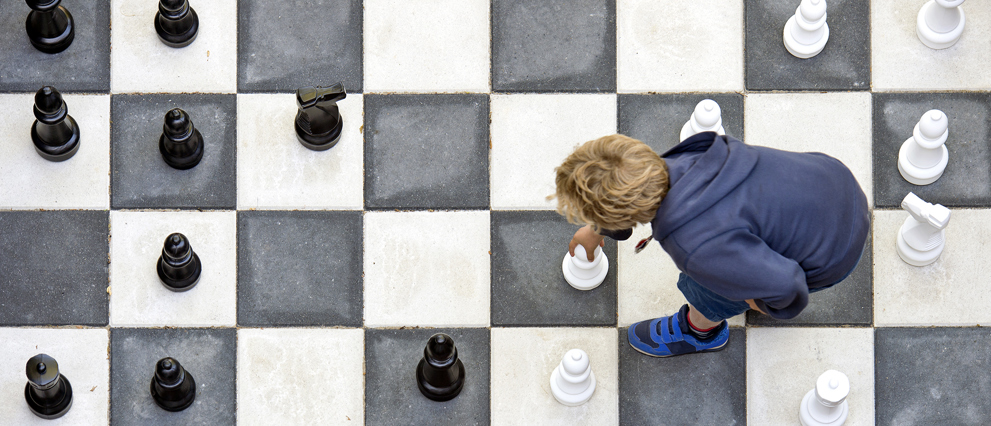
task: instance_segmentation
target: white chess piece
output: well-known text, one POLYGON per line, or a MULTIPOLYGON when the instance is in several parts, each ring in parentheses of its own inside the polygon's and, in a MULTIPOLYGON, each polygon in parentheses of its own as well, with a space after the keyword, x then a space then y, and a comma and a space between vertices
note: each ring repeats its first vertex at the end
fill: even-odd
POLYGON ((710 99, 705 99, 697 104, 690 119, 685 123, 680 133, 680 140, 683 141, 693 135, 702 132, 713 131, 720 135, 725 134, 721 118, 721 110, 718 104, 714 101, 710 99))
POLYGON ((961 5, 965 0, 931 0, 923 5, 917 16, 917 34, 920 40, 927 46, 933 49, 944 49, 952 46, 958 41, 964 29, 965 23, 965 15, 961 5))
POLYGON ((897 251, 902 260, 914 266, 924 266, 935 262, 939 257, 945 245, 945 229, 950 219, 950 210, 942 205, 927 203, 913 193, 909 193, 903 200, 900 206, 911 214, 899 229, 897 237, 897 251))
POLYGON ((829 38, 829 30, 826 20, 826 0, 802 0, 794 15, 785 24, 783 36, 785 48, 794 56, 805 59, 817 56, 824 48, 829 38))
POLYGON ((948 135, 948 119, 942 111, 936 110, 930 110, 924 114, 913 130, 913 136, 905 141, 899 150, 898 163, 898 168, 903 178, 915 185, 928 185, 939 179, 943 173, 948 163, 948 151, 945 145, 948 135))
POLYGON ((562 266, 563 273, 566 280, 570 285, 579 290, 590 290, 595 288, 601 284, 605 277, 608 271, 609 262, 606 256, 602 251, 601 247, 597 247, 593 254, 593 261, 589 262, 587 259, 587 253, 583 246, 579 245, 575 248, 575 254, 572 258, 571 254, 565 253, 562 266))
POLYGON ((815 388, 811 390, 804 396, 800 408, 800 421, 803 426, 839 426, 844 424, 849 414, 849 408, 846 399, 850 390, 850 383, 848 377, 841 372, 834 370, 827 370, 817 379, 815 388))
POLYGON ((573 349, 568 351, 559 365, 552 371, 550 382, 553 397, 560 403, 567 406, 575 406, 582 405, 590 399, 595 390, 596 382, 594 374, 591 370, 588 356, 582 349, 573 349))

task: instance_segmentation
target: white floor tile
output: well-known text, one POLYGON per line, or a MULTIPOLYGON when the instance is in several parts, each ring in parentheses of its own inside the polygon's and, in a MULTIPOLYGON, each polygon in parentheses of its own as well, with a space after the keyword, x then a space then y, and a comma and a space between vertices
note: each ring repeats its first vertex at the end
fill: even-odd
POLYGON ((667 0, 617 0, 617 82, 619 92, 723 92, 744 90, 743 77, 744 68, 743 57, 743 0, 705 0, 688 2, 667 0))
POLYGON ((116 93, 202 92, 217 93, 232 93, 236 91, 237 41, 237 0, 192 1, 190 5, 199 17, 199 27, 196 39, 188 46, 181 48, 171 48, 160 41, 154 26, 155 16, 158 10, 158 1, 145 1, 113 0, 111 17, 113 28, 111 35, 111 92, 116 93))
MULTIPOLYGON (((619 242, 617 247, 618 267, 618 321, 620 326, 628 326, 636 322, 670 315, 678 311, 687 301, 676 285, 680 272, 669 256, 658 243, 652 241, 647 249, 636 255, 633 250, 639 240, 652 234, 650 225, 639 225, 634 230, 634 234, 628 240, 619 242)), ((746 314, 741 314, 728 320, 729 326, 744 326, 746 314)))
POLYGON ((955 210, 947 227, 945 247, 939 259, 929 266, 917 267, 905 263, 897 254, 897 233, 909 214, 904 211, 876 211, 874 218, 874 300, 875 322, 877 326, 969 326, 991 324, 991 310, 986 308, 991 302, 991 295, 985 290, 991 269, 987 265, 987 259, 991 258, 991 210, 955 210))
POLYGON ((111 211, 110 274, 111 291, 110 304, 110 321, 112 326, 234 326, 236 321, 236 217, 234 212, 131 212, 111 211), (192 289, 184 292, 171 292, 161 283, 156 268, 166 238, 176 231, 186 236, 193 250, 200 258, 202 271, 199 281, 192 289))
POLYGON ((109 391, 109 357, 108 353, 109 337, 107 329, 54 329, 32 328, 0 328, 0 365, 6 366, 0 372, 0 424, 24 426, 93 425, 108 425, 109 391), (25 365, 31 357, 43 353, 49 355, 57 361, 60 374, 64 375, 72 387, 73 397, 72 406, 64 416, 55 420, 45 420, 32 413, 25 400, 24 391, 27 380, 25 373, 25 365))
POLYGON ((341 138, 335 146, 325 151, 315 151, 305 148, 296 138, 294 122, 298 108, 294 94, 239 94, 237 98, 238 116, 237 171, 238 209, 361 209, 363 205, 363 100, 361 94, 350 94, 338 104, 344 123, 341 138))
POLYGON ((747 423, 753 425, 799 425, 799 408, 806 393, 814 388, 818 377, 826 371, 832 369, 844 373, 850 381, 850 393, 846 400, 849 406, 849 416, 845 425, 874 425, 874 345, 873 328, 749 328, 747 337, 747 423))
POLYGON ((0 153, 4 166, 0 168, 0 209, 105 209, 109 209, 110 137, 110 95, 62 95, 70 115, 80 128, 79 149, 73 157, 63 162, 50 162, 38 154, 32 141, 31 131, 35 118, 33 114, 34 94, 0 94, 0 105, 15 113, 0 115, 0 153))
POLYGON ((530 210, 555 209, 556 200, 546 200, 546 196, 555 194, 555 169, 577 147, 585 142, 616 133, 617 119, 616 95, 553 94, 549 95, 515 95, 491 95, 491 205, 493 210, 530 210))
POLYGON ((488 326, 490 321, 490 220, 488 211, 465 212, 370 212, 364 216, 364 279, 365 325, 369 327, 398 326, 488 326))
POLYGON ((618 337, 616 328, 493 328, 491 336, 492 346, 491 369, 492 378, 491 393, 491 421, 497 425, 590 425, 601 426, 618 424, 618 337), (596 389, 589 401, 579 407, 569 407, 558 403, 550 391, 550 375, 570 349, 583 349, 588 355, 592 372, 596 379, 596 389))
POLYGON ((486 0, 369 0, 364 3, 364 92, 488 92, 490 75, 490 3, 486 0))
POLYGON ((238 369, 237 420, 240 425, 359 425, 364 423, 364 332, 360 329, 242 329, 238 331, 237 364, 238 369))
POLYGON ((965 15, 965 26, 962 36, 956 44, 946 49, 934 50, 924 45, 916 33, 918 13, 927 0, 906 1, 902 0, 871 0, 871 44, 873 89, 877 91, 948 90, 991 90, 991 73, 987 72, 986 58, 991 49, 991 3, 970 1, 962 5, 965 15))
POLYGON ((871 95, 867 93, 811 93, 807 94, 764 94, 748 95, 745 101, 745 143, 798 152, 821 152, 838 159, 846 165, 853 173, 867 197, 869 205, 873 206, 872 187, 872 116, 871 95))

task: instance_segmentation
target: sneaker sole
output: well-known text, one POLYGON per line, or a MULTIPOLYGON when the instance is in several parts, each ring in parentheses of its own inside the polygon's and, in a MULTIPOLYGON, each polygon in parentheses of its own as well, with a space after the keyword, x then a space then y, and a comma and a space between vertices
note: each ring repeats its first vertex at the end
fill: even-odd
POLYGON ((728 342, 728 338, 722 345, 715 347, 688 353, 681 354, 663 355, 650 354, 639 349, 633 345, 629 341, 628 343, 633 349, 640 353, 648 356, 662 358, 693 354, 703 353, 708 352, 713 352, 720 351, 725 348, 725 347, 728 342))

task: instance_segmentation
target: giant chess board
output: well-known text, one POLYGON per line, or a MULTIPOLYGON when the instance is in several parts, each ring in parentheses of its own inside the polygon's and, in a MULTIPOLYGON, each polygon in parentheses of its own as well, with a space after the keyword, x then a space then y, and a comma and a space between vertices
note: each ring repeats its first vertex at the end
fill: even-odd
POLYGON ((916 34, 916 16, 924 0, 828 0, 829 43, 816 58, 791 57, 782 43, 782 29, 799 0, 189 0, 201 20, 198 39, 182 50, 164 46, 153 29, 156 0, 63 0, 75 18, 75 42, 54 56, 33 49, 25 32, 26 2, 0 1, 0 393, 0 425, 412 425, 795 425, 801 398, 827 369, 843 371, 851 382, 848 425, 988 424, 991 419, 991 332, 981 325, 991 324, 991 76, 986 63, 991 47, 991 2, 965 1, 966 29, 957 45, 937 52, 922 44, 916 34), (561 261, 575 227, 553 211, 553 168, 581 142, 618 132, 643 140, 661 153, 673 145, 696 103, 707 97, 720 103, 726 132, 753 145, 828 153, 851 168, 874 207, 872 241, 855 273, 832 289, 812 295, 809 308, 790 322, 754 315, 732 319, 729 345, 721 352, 662 359, 640 355, 626 343, 630 323, 671 314, 685 302, 675 285, 678 271, 657 244, 634 256, 633 244, 650 230, 638 229, 631 241, 606 243, 611 269, 601 287, 582 293, 562 278, 561 261), (312 152, 297 142, 293 128, 296 88, 340 82, 347 88, 342 141, 329 151, 312 152), (896 233, 907 215, 898 205, 909 191, 952 209, 945 250, 936 264, 909 266, 896 255, 896 233), (949 166, 936 184, 915 187, 899 175, 896 155, 922 113, 939 108, 949 117, 949 166), (44 85, 57 87, 81 130, 80 151, 65 163, 48 162, 36 154, 30 135, 34 92, 44 85), (413 374, 428 337, 438 331, 453 336, 468 375, 461 396, 442 404, 420 396, 413 374), (39 352, 53 356, 75 390, 73 408, 58 421, 35 418, 24 401, 25 362, 39 352), (201 164, 185 172, 168 167, 157 148, 165 112, 184 108, 205 139, 201 164), (170 293, 159 281, 154 267, 167 234, 185 234, 204 264, 200 283, 187 293, 170 293), (571 347, 587 351, 598 385, 590 402, 578 407, 560 406, 550 394, 549 374, 571 347), (148 391, 156 359, 178 358, 199 384, 194 406, 175 414, 156 407, 148 391))

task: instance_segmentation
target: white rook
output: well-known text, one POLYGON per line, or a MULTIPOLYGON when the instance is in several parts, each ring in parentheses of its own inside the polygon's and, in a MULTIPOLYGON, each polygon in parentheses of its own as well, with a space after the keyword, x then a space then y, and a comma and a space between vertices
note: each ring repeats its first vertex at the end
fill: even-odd
POLYGON ((786 22, 783 35, 784 44, 789 53, 799 58, 805 59, 817 56, 824 48, 829 38, 829 30, 826 20, 826 0, 802 0, 794 15, 786 22))
POLYGON ((827 370, 817 379, 815 388, 811 390, 804 396, 800 408, 800 421, 803 426, 839 426, 844 424, 848 416, 849 410, 846 399, 850 390, 850 383, 848 378, 844 373, 834 370, 827 370))

